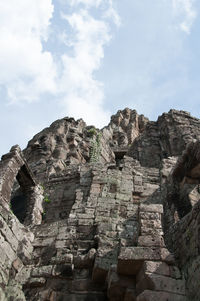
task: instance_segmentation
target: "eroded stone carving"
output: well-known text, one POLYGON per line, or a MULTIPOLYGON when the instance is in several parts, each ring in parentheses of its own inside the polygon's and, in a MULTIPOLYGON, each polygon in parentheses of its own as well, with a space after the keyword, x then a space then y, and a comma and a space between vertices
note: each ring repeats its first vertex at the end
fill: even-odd
MULTIPOLYGON (((2 255, 0 261, 1 268, 0 275, 1 283, 0 300, 12 300, 47 301, 67 300, 78 301, 100 300, 123 301, 181 301, 200 300, 199 280, 200 269, 199 264, 200 256, 199 231, 200 227, 199 200, 199 160, 200 120, 192 117, 186 112, 173 110, 160 116, 157 122, 152 122, 135 111, 125 109, 112 116, 110 124, 101 131, 101 153, 98 162, 90 162, 90 128, 81 120, 76 121, 72 118, 66 118, 54 122, 51 126, 35 136, 29 143, 23 154, 18 147, 12 148, 9 154, 5 155, 0 163, 0 251, 2 255), (23 225, 11 211, 9 204, 13 185, 16 179, 27 197, 27 206, 23 225)), ((13 195, 20 198, 15 189, 13 195)))

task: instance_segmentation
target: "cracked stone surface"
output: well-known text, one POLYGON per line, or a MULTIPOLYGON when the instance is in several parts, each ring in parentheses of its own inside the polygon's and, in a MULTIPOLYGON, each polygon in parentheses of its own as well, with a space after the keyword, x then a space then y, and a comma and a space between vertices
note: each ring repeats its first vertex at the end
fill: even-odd
POLYGON ((200 172, 200 120, 183 111, 171 110, 159 117, 154 123, 134 110, 126 108, 111 117, 109 125, 100 130, 86 125, 84 121, 67 117, 56 121, 31 139, 23 153, 18 146, 14 146, 0 161, 0 301, 101 301, 105 300, 118 301, 200 301, 200 295, 200 172), (98 150, 94 161, 90 159, 95 145, 98 150), (98 135, 100 143, 96 143, 98 135))

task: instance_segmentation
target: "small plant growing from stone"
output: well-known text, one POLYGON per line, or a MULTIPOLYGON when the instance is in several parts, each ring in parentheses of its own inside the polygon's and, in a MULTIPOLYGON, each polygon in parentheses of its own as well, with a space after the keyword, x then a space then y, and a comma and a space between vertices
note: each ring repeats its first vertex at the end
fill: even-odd
POLYGON ((90 145, 91 143, 90 150, 90 162, 98 162, 99 160, 100 155, 101 151, 101 132, 96 132, 98 131, 94 128, 92 128, 88 130, 88 132, 91 136, 91 138, 90 145))
POLYGON ((46 193, 44 197, 44 202, 48 203, 52 202, 51 201, 46 193))
POLYGON ((44 195, 44 202, 46 203, 50 203, 51 201, 49 198, 48 194, 46 193, 45 192, 45 186, 41 184, 40 185, 42 189, 45 194, 44 195))
POLYGON ((45 186, 42 184, 40 184, 41 187, 43 191, 45 190, 45 186))
POLYGON ((11 213, 14 214, 13 211, 11 201, 9 204, 9 208, 11 213))
POLYGON ((88 134, 92 136, 92 137, 97 135, 97 131, 94 127, 89 129, 88 130, 88 134))
POLYGON ((44 210, 42 213, 42 220, 45 220, 46 212, 44 210))

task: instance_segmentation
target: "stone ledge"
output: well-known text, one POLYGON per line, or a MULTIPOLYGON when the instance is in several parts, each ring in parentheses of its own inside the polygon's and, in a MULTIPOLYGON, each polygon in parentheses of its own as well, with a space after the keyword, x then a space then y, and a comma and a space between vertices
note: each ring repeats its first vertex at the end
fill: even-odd
POLYGON ((142 247, 165 247, 165 245, 164 240, 162 236, 154 235, 143 235, 138 237, 138 245, 142 247))
POLYGON ((137 294, 141 293, 145 290, 151 290, 167 292, 181 295, 185 295, 185 281, 183 280, 177 280, 167 276, 159 275, 152 273, 145 273, 138 283, 137 282, 136 288, 137 294))
POLYGON ((166 262, 144 261, 142 267, 137 276, 137 282, 139 282, 143 278, 146 273, 152 273, 165 276, 170 276, 170 266, 165 263, 166 262))
POLYGON ((149 290, 146 290, 136 298, 136 301, 159 301, 157 300, 166 301, 187 301, 186 297, 182 295, 175 294, 166 292, 157 292, 149 290))
POLYGON ((163 205, 159 204, 150 204, 152 205, 141 204, 140 208, 140 212, 152 212, 163 213, 163 205))
POLYGON ((160 249, 153 248, 133 247, 128 247, 126 248, 121 248, 121 250, 118 259, 118 264, 117 269, 119 274, 130 275, 136 275, 140 269, 142 265, 144 260, 148 260, 159 261, 161 258, 160 253, 160 249))
POLYGON ((119 274, 130 275, 136 275, 139 271, 144 261, 163 261, 172 264, 174 263, 174 259, 173 255, 169 253, 169 251, 165 248, 158 248, 154 247, 150 248, 140 247, 122 247, 118 259, 118 264, 117 269, 119 274))

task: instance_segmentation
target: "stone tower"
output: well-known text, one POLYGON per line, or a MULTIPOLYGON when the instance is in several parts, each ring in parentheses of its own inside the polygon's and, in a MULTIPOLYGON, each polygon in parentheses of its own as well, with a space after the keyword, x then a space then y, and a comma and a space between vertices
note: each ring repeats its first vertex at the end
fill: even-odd
POLYGON ((56 121, 48 128, 35 135, 23 152, 16 146, 12 147, 9 153, 3 156, 0 164, 0 301, 7 301, 154 301, 200 301, 200 120, 183 111, 171 110, 159 117, 155 123, 127 108, 111 117, 109 125, 101 130, 86 125, 82 119, 76 121, 72 118, 66 118, 56 121))

